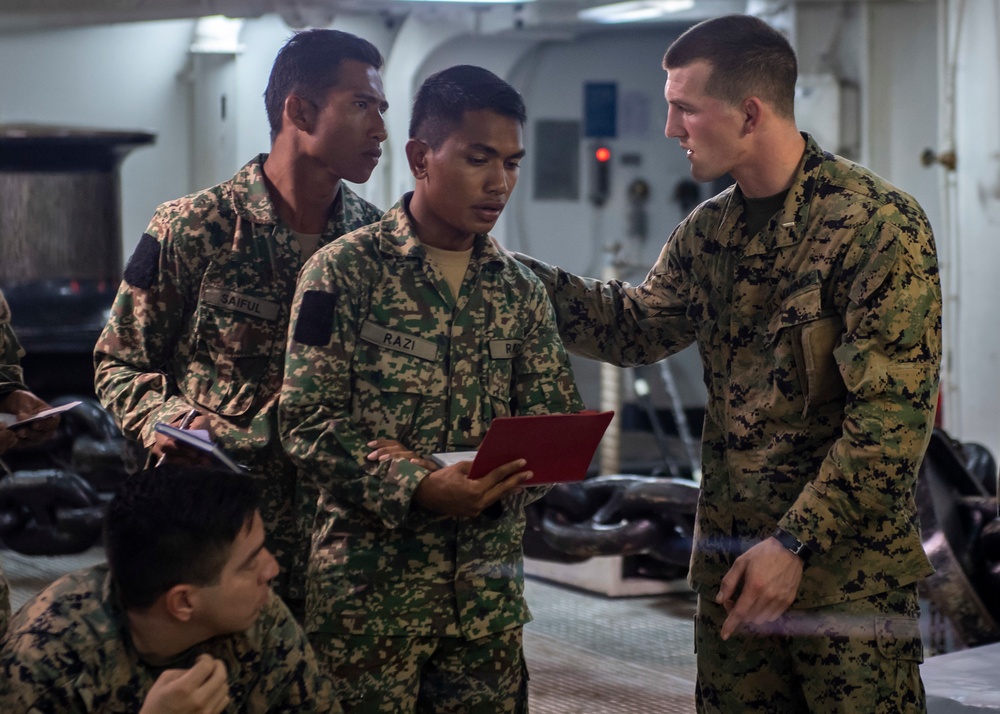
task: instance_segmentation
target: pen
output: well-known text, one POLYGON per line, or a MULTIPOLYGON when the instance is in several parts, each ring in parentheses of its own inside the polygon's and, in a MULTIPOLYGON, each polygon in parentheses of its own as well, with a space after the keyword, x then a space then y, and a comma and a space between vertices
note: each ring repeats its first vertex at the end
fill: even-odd
MULTIPOLYGON (((183 418, 178 427, 180 429, 186 429, 194 417, 198 415, 198 409, 192 408, 183 418)), ((166 458, 166 454, 165 453, 160 456, 155 465, 157 467, 163 464, 166 458)))

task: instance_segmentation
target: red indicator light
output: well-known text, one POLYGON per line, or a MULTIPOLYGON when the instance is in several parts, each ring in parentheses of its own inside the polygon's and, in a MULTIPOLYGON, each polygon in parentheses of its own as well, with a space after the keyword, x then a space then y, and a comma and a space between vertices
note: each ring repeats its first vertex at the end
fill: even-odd
POLYGON ((595 150, 595 157, 598 162, 604 163, 609 161, 611 157, 611 153, 609 149, 605 147, 601 147, 595 150))

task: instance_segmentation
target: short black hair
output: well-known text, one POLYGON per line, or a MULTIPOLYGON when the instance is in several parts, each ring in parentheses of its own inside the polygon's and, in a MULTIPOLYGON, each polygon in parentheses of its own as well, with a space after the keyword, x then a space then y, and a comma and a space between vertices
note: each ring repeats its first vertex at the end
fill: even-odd
POLYGON ((178 584, 210 585, 217 582, 237 535, 250 527, 260 503, 260 493, 253 476, 226 471, 167 464, 131 475, 119 487, 109 506, 104 525, 104 542, 111 575, 122 603, 127 610, 148 608, 162 595, 178 584))
POLYGON ((749 96, 756 96, 772 105, 778 114, 787 118, 794 118, 794 95, 797 76, 797 62, 795 52, 784 35, 761 19, 748 15, 733 14, 707 20, 688 29, 671 44, 664 56, 663 67, 669 74, 670 69, 685 67, 699 60, 707 61, 711 66, 711 74, 706 85, 706 93, 736 106, 749 96))
POLYGON ((409 128, 409 137, 420 139, 436 150, 461 123, 466 111, 489 110, 501 116, 517 120, 523 126, 527 117, 524 100, 515 88, 492 72, 481 67, 469 65, 457 65, 434 74, 426 79, 416 93, 409 128))
POLYGON ((272 143, 281 131, 284 102, 290 94, 297 94, 318 105, 322 105, 327 93, 339 82, 339 67, 344 60, 355 60, 369 65, 380 71, 383 66, 383 57, 376 47, 368 41, 355 35, 337 30, 323 29, 312 29, 295 33, 279 51, 273 64, 264 96, 272 143))

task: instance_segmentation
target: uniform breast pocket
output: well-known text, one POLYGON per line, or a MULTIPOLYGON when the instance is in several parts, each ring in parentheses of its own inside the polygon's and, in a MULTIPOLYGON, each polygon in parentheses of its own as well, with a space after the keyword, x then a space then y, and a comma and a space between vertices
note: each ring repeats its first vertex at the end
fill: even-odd
POLYGON ((371 425, 378 437, 406 439, 413 431, 417 414, 425 405, 425 401, 440 395, 444 387, 443 382, 434 379, 435 361, 406 353, 372 345, 366 345, 357 356, 356 370, 360 378, 356 384, 357 391, 354 401, 360 418, 371 425))
POLYGON ((265 319, 203 303, 198 307, 195 349, 183 383, 183 391, 193 402, 221 416, 236 417, 246 414, 253 406, 271 361, 274 344, 274 323, 265 319))
POLYGON ((821 285, 816 284, 795 293, 787 298, 769 322, 768 341, 774 351, 774 387, 787 398, 797 400, 801 396, 803 416, 811 409, 843 396, 846 388, 834 358, 834 349, 840 344, 844 327, 842 318, 822 309, 821 285))
POLYGON ((509 416, 512 411, 512 400, 514 396, 511 392, 512 380, 512 366, 514 354, 509 348, 506 354, 501 352, 497 349, 497 343, 508 343, 514 346, 515 351, 520 346, 520 341, 505 341, 495 340, 491 342, 490 358, 487 362, 484 387, 488 398, 484 402, 484 406, 489 413, 484 414, 485 419, 484 424, 488 424, 494 417, 509 416))

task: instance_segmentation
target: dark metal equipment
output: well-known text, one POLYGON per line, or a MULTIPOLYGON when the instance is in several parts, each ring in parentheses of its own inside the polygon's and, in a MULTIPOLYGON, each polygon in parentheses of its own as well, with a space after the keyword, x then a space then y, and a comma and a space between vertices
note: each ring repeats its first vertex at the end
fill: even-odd
POLYGON ((133 149, 154 142, 154 134, 32 125, 0 125, 0 285, 11 308, 13 326, 27 354, 22 360, 27 384, 53 406, 79 398, 85 403, 63 415, 55 439, 37 448, 9 451, 2 456, 5 468, 0 474, 0 542, 25 554, 62 554, 80 552, 94 545, 100 533, 106 498, 128 470, 131 448, 124 440, 111 417, 93 398, 92 352, 105 321, 122 274, 122 253, 119 167, 124 157, 133 149))
POLYGON ((524 547, 526 556, 564 562, 579 562, 594 556, 620 555, 637 557, 632 564, 636 574, 662 578, 684 577, 688 567, 699 489, 693 481, 678 478, 632 475, 607 475, 569 484, 558 484, 539 504, 529 509, 524 547))
POLYGON ((0 542, 16 551, 31 555, 56 555, 82 552, 94 545, 99 538, 106 504, 117 484, 140 464, 144 455, 139 447, 122 436, 108 413, 94 400, 88 397, 66 397, 54 400, 54 405, 80 399, 84 403, 63 414, 54 438, 37 447, 8 451, 1 457, 5 470, 0 473, 0 542))
POLYGON ((917 503, 920 516, 924 549, 937 571, 920 583, 921 591, 947 618, 964 644, 974 646, 1000 640, 1000 520, 998 516, 996 463, 984 448, 975 444, 961 444, 940 430, 935 430, 923 462, 918 482, 917 503))
POLYGON ((119 168, 122 160, 132 149, 152 143, 156 136, 143 131, 107 131, 53 126, 0 124, 0 285, 11 308, 14 328, 27 353, 23 363, 28 383, 36 393, 48 398, 69 392, 91 392, 92 384, 91 354, 121 278, 122 254, 119 168))
MULTIPOLYGON (((944 615, 965 647, 1000 641, 1000 518, 998 514, 998 467, 992 455, 981 445, 959 443, 940 430, 934 431, 918 476, 916 498, 924 548, 937 572, 920 582, 921 596, 944 615)), ((621 555, 635 564, 631 574, 670 579, 686 575, 699 490, 694 481, 669 477, 614 475, 588 479, 580 483, 556 485, 547 496, 529 507, 524 546, 527 557, 564 562, 580 562, 596 556, 621 555)))

